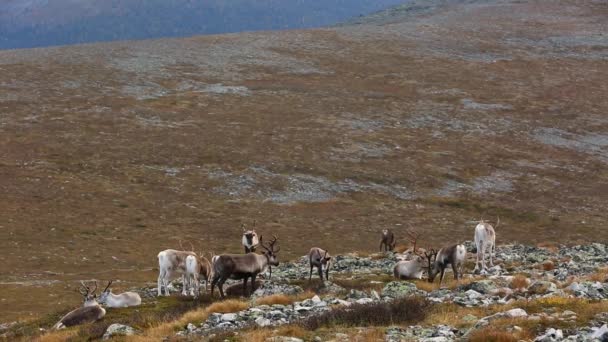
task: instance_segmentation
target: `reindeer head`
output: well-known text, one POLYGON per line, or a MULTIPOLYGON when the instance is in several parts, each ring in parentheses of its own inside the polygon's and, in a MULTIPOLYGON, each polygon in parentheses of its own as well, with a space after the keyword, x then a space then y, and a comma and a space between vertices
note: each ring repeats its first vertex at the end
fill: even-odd
POLYGON ((382 235, 383 237, 387 237, 389 233, 389 230, 387 229, 383 229, 382 231, 382 235))
POLYGON ((263 243, 263 236, 260 237, 260 244, 265 251, 264 254, 267 258, 268 260, 268 264, 272 266, 278 266, 279 264, 276 254, 280 251, 280 247, 279 247, 275 249, 275 245, 277 241, 277 237, 273 235, 273 240, 270 241, 267 245, 263 243))
POLYGON ((95 293, 97 289, 97 284, 96 280, 94 283, 95 287, 92 291, 87 285, 86 286, 82 280, 81 282, 81 286, 78 291, 84 298, 84 306, 90 306, 97 305, 97 299, 96 301, 97 296, 95 293))
POLYGON ((111 291, 110 287, 113 281, 109 281, 107 286, 106 287, 100 295, 98 301, 101 305, 102 304, 106 302, 108 297, 111 292, 111 291))
POLYGON ((428 249, 429 251, 424 253, 425 256, 428 262, 428 281, 432 283, 434 280, 438 272, 438 268, 436 265, 436 260, 437 254, 438 252, 434 249, 428 249))
POLYGON ((253 223, 253 227, 250 231, 246 229, 244 224, 240 225, 243 231, 243 242, 248 246, 254 246, 258 244, 257 238, 257 234, 254 229, 255 227, 256 222, 255 219, 253 223))

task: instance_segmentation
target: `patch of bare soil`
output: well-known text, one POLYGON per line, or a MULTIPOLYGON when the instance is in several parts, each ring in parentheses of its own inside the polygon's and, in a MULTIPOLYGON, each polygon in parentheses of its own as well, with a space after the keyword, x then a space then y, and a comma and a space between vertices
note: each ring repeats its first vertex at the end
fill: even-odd
POLYGON ((240 224, 257 218, 260 234, 280 236, 282 259, 303 255, 312 245, 331 246, 333 253, 376 249, 379 229, 391 226, 402 240, 409 223, 424 233, 424 244, 439 244, 473 238, 473 218, 500 216, 499 241, 540 241, 569 242, 606 239, 607 147, 608 77, 607 8, 599 2, 563 1, 457 1, 391 12, 389 20, 360 20, 360 24, 317 30, 251 33, 0 52, 0 247, 0 322, 78 302, 73 290, 77 280, 119 278, 126 286, 155 282, 156 255, 162 248, 179 248, 180 241, 192 240, 196 248, 217 252, 240 252, 240 224))

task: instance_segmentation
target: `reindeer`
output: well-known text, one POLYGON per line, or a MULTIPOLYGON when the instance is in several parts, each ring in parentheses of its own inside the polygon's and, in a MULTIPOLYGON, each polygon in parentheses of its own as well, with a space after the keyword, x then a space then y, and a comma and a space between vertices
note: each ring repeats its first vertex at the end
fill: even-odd
POLYGON ((217 285, 222 298, 226 298, 223 291, 223 285, 228 278, 235 279, 243 279, 243 294, 247 295, 247 280, 251 277, 251 293, 255 290, 255 283, 257 275, 265 270, 269 266, 278 266, 277 254, 281 248, 274 249, 274 246, 277 241, 277 237, 273 235, 273 239, 266 246, 263 242, 263 237, 260 237, 260 246, 265 250, 264 254, 248 253, 244 255, 230 254, 226 254, 218 256, 213 264, 214 272, 211 288, 211 294, 213 297, 213 292, 216 285, 217 285))
POLYGON ((210 281, 211 273, 212 266, 208 259, 202 256, 188 255, 185 260, 186 266, 185 279, 184 288, 190 288, 190 296, 198 297, 200 293, 200 281, 201 279, 205 281, 205 292, 207 288, 210 281))
POLYGON ((164 286, 165 292, 165 297, 170 295, 168 288, 169 282, 181 274, 183 283, 182 295, 187 296, 187 289, 189 282, 187 276, 188 272, 186 262, 187 256, 193 256, 194 258, 198 258, 195 252, 187 251, 179 251, 171 249, 161 251, 158 255, 159 266, 158 289, 158 296, 162 295, 162 289, 164 286))
POLYGON ((116 308, 133 306, 137 306, 141 304, 141 298, 139 294, 134 292, 125 292, 117 295, 113 294, 110 288, 113 281, 109 281, 108 284, 99 297, 99 303, 111 308, 116 308))
POLYGON ((330 268, 332 264, 331 256, 327 251, 317 247, 314 247, 310 249, 308 256, 309 256, 310 271, 309 280, 310 283, 312 276, 313 268, 317 266, 319 277, 323 282, 323 270, 325 273, 325 279, 329 281, 328 273, 330 268))
POLYGON ((454 274, 454 279, 459 280, 466 257, 466 249, 464 245, 460 244, 456 244, 439 250, 438 252, 430 248, 430 252, 425 252, 425 255, 428 260, 428 282, 433 283, 437 274, 440 273, 440 278, 439 287, 441 287, 447 266, 451 264, 454 274))
POLYGON ((395 238, 393 232, 389 229, 383 229, 382 232, 382 236, 380 244, 380 251, 382 251, 384 245, 384 251, 392 251, 395 247, 396 243, 395 238))
POLYGON ((81 281, 81 286, 78 290, 84 298, 84 306, 71 311, 60 319, 51 329, 54 330, 64 329, 64 328, 92 322, 96 321, 104 317, 107 311, 97 302, 95 292, 97 289, 97 282, 95 282, 95 288, 93 291, 81 281))
MULTIPOLYGON (((474 272, 478 271, 481 263, 481 271, 486 271, 485 257, 485 253, 489 248, 489 261, 490 267, 494 266, 493 261, 493 256, 495 252, 495 242, 496 236, 494 227, 489 223, 483 220, 482 218, 475 228, 475 234, 474 238, 476 246, 477 251, 476 256, 476 262, 474 272)), ((496 228, 498 228, 500 221, 498 216, 497 221, 496 228)))
POLYGON ((428 266, 425 264, 424 259, 420 254, 415 254, 414 259, 400 261, 396 263, 393 270, 393 274, 395 278, 403 280, 422 279, 424 268, 428 266))
POLYGON ((255 227, 256 222, 254 219, 253 224, 253 229, 247 231, 244 224, 241 225, 243 232, 242 240, 242 244, 245 250, 245 254, 250 253, 255 251, 259 243, 258 236, 254 229, 255 227))

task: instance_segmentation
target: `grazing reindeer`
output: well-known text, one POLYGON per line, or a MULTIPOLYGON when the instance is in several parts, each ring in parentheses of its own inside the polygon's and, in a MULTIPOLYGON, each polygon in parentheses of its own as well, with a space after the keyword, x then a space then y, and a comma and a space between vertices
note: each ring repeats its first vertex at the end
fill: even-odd
POLYGON ((427 267, 422 256, 417 254, 416 254, 413 259, 409 260, 400 261, 396 263, 393 270, 393 274, 395 278, 403 280, 422 279, 424 268, 427 267))
MULTIPOLYGON (((495 250, 495 242, 496 236, 494 227, 490 223, 486 222, 482 218, 475 228, 475 235, 474 237, 477 251, 476 256, 476 263, 475 267, 474 272, 478 271, 481 263, 481 269, 482 271, 486 270, 485 257, 485 253, 489 248, 489 261, 490 267, 494 266, 493 261, 493 257, 495 250)), ((498 228, 500 221, 498 216, 496 228, 498 228)))
POLYGON ((97 289, 97 284, 95 281, 95 288, 93 291, 81 281, 81 288, 79 288, 79 292, 84 296, 84 306, 71 311, 60 319, 52 328, 52 330, 57 330, 86 323, 97 321, 105 316, 106 311, 97 301, 95 292, 97 289))
POLYGON ((223 285, 228 278, 235 279, 243 279, 243 291, 245 296, 247 292, 247 280, 251 277, 251 291, 253 294, 257 275, 265 270, 269 266, 278 266, 277 254, 280 250, 280 247, 275 250, 274 246, 277 241, 277 237, 273 235, 273 240, 266 245, 262 242, 264 238, 260 237, 260 246, 265 250, 263 254, 249 253, 244 255, 230 254, 219 255, 213 264, 214 272, 211 288, 211 294, 213 297, 213 292, 216 285, 217 285, 222 298, 224 298, 223 285))
POLYGON ((462 273, 462 269, 466 256, 466 249, 464 245, 460 244, 456 244, 440 250, 437 252, 431 248, 430 252, 425 252, 425 256, 427 257, 429 263, 428 268, 428 281, 433 283, 437 274, 440 273, 440 278, 439 287, 441 287, 447 266, 451 264, 454 273, 454 277, 457 281, 462 273))
POLYGON ((331 256, 327 251, 317 247, 312 247, 309 252, 309 258, 310 270, 309 281, 311 281, 313 269, 315 266, 318 270, 318 273, 321 280, 323 281, 324 277, 323 276, 323 272, 325 272, 325 279, 329 281, 328 274, 329 270, 332 264, 331 256))
POLYGON ((204 257, 193 255, 188 255, 185 260, 186 266, 186 271, 185 273, 186 283, 184 284, 184 288, 190 288, 190 296, 198 297, 200 293, 200 281, 203 280, 205 281, 205 292, 207 288, 210 281, 212 267, 210 261, 204 257))
POLYGON ((113 281, 109 281, 106 287, 100 295, 99 299, 99 303, 111 308, 116 308, 133 306, 137 306, 141 304, 141 298, 139 294, 134 292, 125 292, 117 295, 113 294, 110 288, 113 281))
POLYGON ((170 295, 168 288, 169 282, 181 274, 183 283, 182 295, 187 296, 187 289, 189 282, 186 276, 187 273, 186 260, 189 255, 198 258, 195 252, 179 251, 171 249, 166 250, 162 251, 158 254, 159 267, 158 288, 158 296, 162 296, 162 289, 164 286, 165 292, 165 297, 170 295))
POLYGON ((384 247, 384 251, 392 251, 394 248, 396 244, 395 238, 393 232, 389 229, 383 229, 382 232, 382 236, 380 244, 380 251, 383 251, 383 245, 384 247))
MULTIPOLYGON (((244 224, 241 225, 243 231, 242 242, 242 244, 245 250, 245 254, 250 253, 255 251, 259 243, 258 235, 257 234, 254 229, 248 230, 247 231, 244 224)), ((253 228, 255 228, 256 221, 254 220, 253 224, 253 228)))

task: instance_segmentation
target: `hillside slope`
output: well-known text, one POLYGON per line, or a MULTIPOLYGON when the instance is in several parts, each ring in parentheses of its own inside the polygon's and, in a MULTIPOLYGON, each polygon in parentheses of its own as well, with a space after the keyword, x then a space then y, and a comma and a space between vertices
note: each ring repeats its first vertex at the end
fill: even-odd
POLYGON ((393 227, 401 243, 409 225, 424 233, 421 243, 437 245, 472 238, 473 220, 500 217, 498 241, 553 242, 605 241, 608 146, 608 65, 607 8, 599 2, 471 1, 442 5, 402 20, 305 31, 251 33, 0 52, 0 198, 1 284, 6 301, 0 301, 0 312, 7 317, 40 310, 39 299, 73 297, 64 281, 112 276, 136 284, 157 279, 154 268, 158 251, 191 240, 197 249, 240 252, 240 225, 257 220, 259 233, 279 235, 282 259, 303 255, 312 245, 331 246, 332 252, 377 249, 379 229, 393 227), (38 291, 27 290, 31 302, 23 302, 23 284, 42 286, 38 291))

